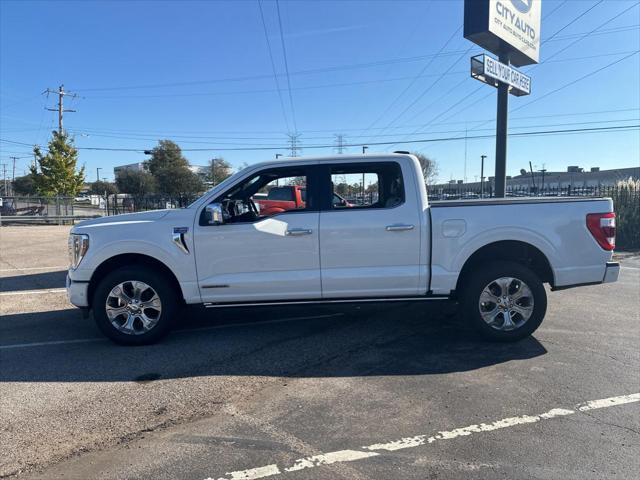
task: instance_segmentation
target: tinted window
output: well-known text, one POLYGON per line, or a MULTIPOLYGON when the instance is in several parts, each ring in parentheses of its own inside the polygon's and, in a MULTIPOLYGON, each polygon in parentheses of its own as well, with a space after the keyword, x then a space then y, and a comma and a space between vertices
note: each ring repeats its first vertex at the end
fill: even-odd
POLYGON ((332 196, 331 209, 382 208, 392 208, 404 203, 404 185, 400 165, 395 162, 380 162, 369 164, 360 163, 356 164, 331 166, 330 170, 332 190, 332 196))
POLYGON ((291 187, 274 187, 269 190, 267 198, 268 200, 283 201, 295 201, 294 193, 294 189, 291 187))

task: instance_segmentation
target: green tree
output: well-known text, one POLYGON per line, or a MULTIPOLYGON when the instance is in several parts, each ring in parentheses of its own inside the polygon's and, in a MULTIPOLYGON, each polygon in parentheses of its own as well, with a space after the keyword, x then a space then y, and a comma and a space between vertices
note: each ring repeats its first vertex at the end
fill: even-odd
POLYGON ((54 131, 52 138, 49 142, 47 154, 43 154, 39 146, 34 147, 35 158, 40 171, 38 172, 36 166, 31 166, 31 173, 37 193, 44 196, 75 196, 82 187, 84 182, 84 166, 77 171, 78 150, 73 146, 73 140, 64 132, 54 131))
POLYGON ((137 198, 143 197, 156 192, 157 186, 157 180, 149 173, 150 172, 130 169, 125 169, 118 172, 116 176, 116 187, 119 192, 130 194, 137 198))
POLYGON ((190 170, 188 161, 182 154, 180 147, 174 142, 170 140, 160 140, 157 147, 152 150, 152 157, 146 162, 146 166, 157 182, 157 189, 159 193, 173 197, 187 197, 203 191, 204 187, 199 177, 190 170))
POLYGON ((227 178, 232 175, 233 172, 231 164, 222 158, 215 158, 210 160, 209 167, 209 171, 207 176, 207 180, 211 182, 214 186, 220 183, 227 178))
POLYGON ((89 193, 95 195, 106 195, 104 194, 110 195, 118 193, 118 190, 115 184, 111 182, 101 181, 97 181, 92 183, 91 182, 89 189, 89 193))
POLYGON ((37 194, 34 179, 34 177, 32 173, 19 177, 16 177, 13 183, 13 189, 16 194, 21 195, 33 195, 37 194))
POLYGON ((155 177, 158 183, 161 187, 160 193, 167 195, 172 198, 185 198, 205 191, 204 185, 200 177, 187 168, 177 165, 170 165, 159 170, 155 177))
POLYGON ((437 181, 438 169, 437 164, 435 160, 424 155, 420 153, 414 152, 412 153, 418 160, 420 164, 424 179, 425 183, 429 185, 433 184, 437 181))
POLYGON ((152 150, 151 157, 145 164, 150 173, 155 176, 162 170, 171 166, 183 167, 188 169, 189 165, 188 161, 182 154, 180 147, 174 142, 170 140, 160 140, 157 146, 152 150))

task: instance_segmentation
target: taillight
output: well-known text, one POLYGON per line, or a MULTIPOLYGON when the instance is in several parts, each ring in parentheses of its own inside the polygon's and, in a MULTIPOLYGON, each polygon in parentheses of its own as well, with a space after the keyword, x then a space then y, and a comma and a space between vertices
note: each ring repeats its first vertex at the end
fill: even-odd
POLYGON ((588 214, 586 218, 587 226, 594 238, 603 249, 610 251, 615 248, 615 236, 616 232, 615 219, 615 213, 610 212, 608 213, 596 213, 588 214))

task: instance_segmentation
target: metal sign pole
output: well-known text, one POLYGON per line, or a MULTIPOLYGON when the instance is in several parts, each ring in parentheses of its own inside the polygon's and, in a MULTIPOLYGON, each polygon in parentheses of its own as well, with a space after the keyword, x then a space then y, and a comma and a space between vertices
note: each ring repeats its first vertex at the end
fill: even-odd
MULTIPOLYGON (((509 85, 501 81, 498 86, 497 99, 496 141, 495 174, 495 197, 500 198, 505 197, 506 181, 506 166, 507 144, 508 116, 509 85)), ((509 52, 502 52, 499 57, 499 61, 505 65, 509 65, 509 52)))

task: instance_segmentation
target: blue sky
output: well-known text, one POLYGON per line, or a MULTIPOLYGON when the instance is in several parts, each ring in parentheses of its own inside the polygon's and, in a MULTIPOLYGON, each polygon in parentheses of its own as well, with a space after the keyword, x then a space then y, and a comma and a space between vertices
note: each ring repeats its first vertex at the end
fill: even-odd
MULTIPOLYGON (((469 77, 469 57, 482 51, 462 37, 463 0, 429 1, 283 1, 279 3, 287 66, 284 60, 276 3, 266 0, 261 4, 283 102, 278 94, 257 1, 47 2, 1 0, 0 5, 0 139, 45 145, 57 121, 56 113, 44 110, 55 105, 55 97, 40 94, 47 88, 55 88, 62 83, 79 98, 66 97, 67 106, 78 112, 65 114, 65 128, 73 134, 90 181, 95 180, 97 166, 102 168, 101 177, 113 178, 113 166, 145 160, 143 152, 83 150, 87 148, 151 149, 161 137, 174 140, 184 149, 211 149, 207 151, 184 151, 192 164, 203 165, 214 156, 222 156, 236 166, 273 158, 275 153, 287 154, 287 133, 297 129, 302 147, 335 144, 334 134, 344 134, 345 144, 367 144, 378 141, 438 138, 462 138, 454 141, 369 147, 369 152, 402 149, 421 151, 437 159, 441 180, 466 177, 472 182, 479 174, 479 157, 486 153, 488 169, 492 175, 495 146, 493 138, 463 140, 467 137, 494 134, 496 91, 469 77), (224 150, 224 148, 275 147, 264 151, 224 150), (288 94, 287 65, 293 109, 288 94)), ((640 114, 640 10, 637 0, 543 0, 541 65, 521 68, 533 77, 531 96, 510 99, 510 132, 638 125, 640 114)), ((639 166, 640 136, 637 130, 615 132, 510 138, 507 174, 516 174, 530 162, 550 170, 564 170, 567 165, 608 168, 639 166)), ((17 176, 29 165, 31 149, 23 144, 1 142, 1 163, 11 163, 10 156, 18 156, 17 176)), ((304 149, 303 155, 331 154, 334 148, 304 149)), ((361 147, 351 147, 347 153, 359 152, 361 147)))

